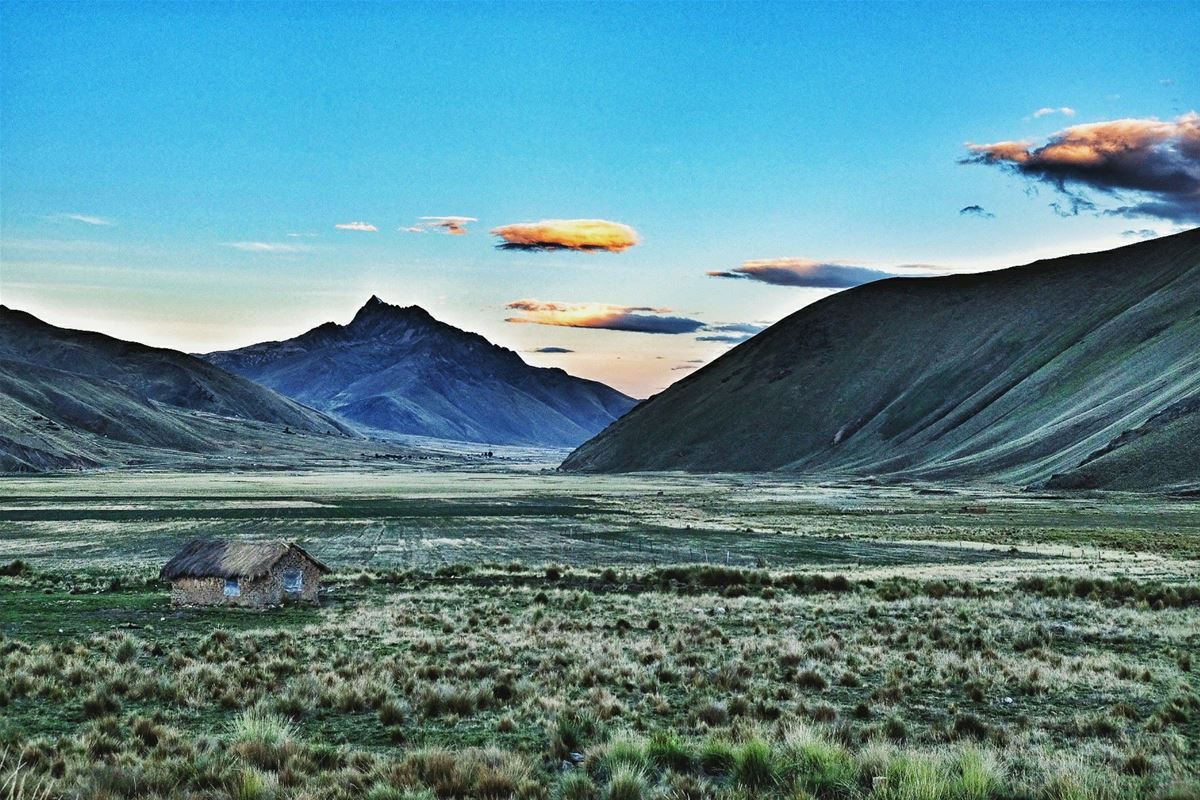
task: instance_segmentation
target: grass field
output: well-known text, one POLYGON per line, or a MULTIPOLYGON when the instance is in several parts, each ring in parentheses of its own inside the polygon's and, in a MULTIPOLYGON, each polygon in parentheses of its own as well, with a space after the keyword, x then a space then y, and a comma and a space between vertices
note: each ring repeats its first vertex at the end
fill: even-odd
POLYGON ((1194 500, 1121 495, 1053 496, 979 488, 801 484, 743 476, 574 477, 536 471, 422 471, 398 466, 367 471, 203 475, 158 473, 7 479, 0 485, 0 565, 20 561, 0 583, 0 797, 429 798, 750 798, 1200 798, 1200 682, 1192 662, 1200 642, 1200 516, 1194 500), (181 543, 195 536, 295 538, 337 569, 321 606, 252 611, 171 609, 156 569, 181 543))

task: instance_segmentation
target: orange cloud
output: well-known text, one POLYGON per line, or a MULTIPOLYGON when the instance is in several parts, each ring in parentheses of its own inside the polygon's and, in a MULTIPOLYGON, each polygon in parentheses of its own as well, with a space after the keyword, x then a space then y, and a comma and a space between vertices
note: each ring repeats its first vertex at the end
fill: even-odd
POLYGON ((504 240, 496 247, 503 249, 538 251, 545 250, 564 250, 621 252, 639 243, 639 237, 634 229, 625 224, 597 219, 574 219, 570 220, 544 220, 534 223, 519 223, 502 226, 492 229, 491 233, 504 240))
POLYGON ((334 228, 345 230, 367 232, 377 232, 378 228, 372 224, 360 221, 336 224, 334 228))
POLYGON ((1071 126, 1051 136, 1040 148, 1022 140, 967 146, 971 154, 961 162, 997 166, 1038 181, 1047 182, 1068 197, 1071 203, 1069 213, 1054 205, 1061 214, 1096 210, 1096 205, 1077 190, 1091 189, 1117 197, 1130 192, 1133 203, 1099 212, 1107 215, 1160 217, 1180 221, 1200 221, 1200 115, 1193 112, 1168 122, 1155 119, 1125 119, 1071 126))
POLYGON ((668 315, 671 310, 666 308, 621 306, 601 303, 569 303, 523 299, 507 303, 507 308, 522 312, 520 316, 508 317, 506 322, 581 328, 616 330, 645 333, 672 334, 692 333, 706 326, 698 320, 668 315))

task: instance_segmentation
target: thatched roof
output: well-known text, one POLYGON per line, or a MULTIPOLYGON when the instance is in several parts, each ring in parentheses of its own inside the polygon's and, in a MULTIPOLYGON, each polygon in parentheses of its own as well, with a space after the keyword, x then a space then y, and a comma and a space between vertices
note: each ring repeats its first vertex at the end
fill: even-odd
POLYGON ((160 578, 170 580, 188 577, 199 578, 203 577, 238 578, 252 579, 268 574, 279 560, 292 551, 297 552, 310 561, 322 572, 327 573, 331 570, 296 544, 279 540, 263 542, 231 541, 208 539, 194 539, 186 544, 180 552, 164 565, 160 571, 160 578))

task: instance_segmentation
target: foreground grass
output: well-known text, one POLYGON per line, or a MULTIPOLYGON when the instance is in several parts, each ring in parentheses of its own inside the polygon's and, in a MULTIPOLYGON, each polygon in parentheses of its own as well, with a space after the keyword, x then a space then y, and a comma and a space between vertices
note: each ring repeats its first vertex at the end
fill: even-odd
POLYGON ((513 567, 358 575, 335 583, 322 609, 171 611, 160 588, 144 573, 73 575, 12 568, 0 587, 0 797, 387 798, 1047 798, 1200 797, 1200 689, 1190 656, 1200 643, 1200 596, 1192 585, 1046 578, 982 585, 969 579, 920 581, 701 567, 532 569, 513 567))

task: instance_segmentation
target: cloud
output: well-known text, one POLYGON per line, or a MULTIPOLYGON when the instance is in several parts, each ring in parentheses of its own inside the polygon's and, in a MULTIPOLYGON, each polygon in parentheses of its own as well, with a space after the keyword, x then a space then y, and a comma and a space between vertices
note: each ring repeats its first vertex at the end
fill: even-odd
POLYGON ((114 220, 107 218, 94 215, 78 213, 61 213, 48 216, 48 219, 63 221, 73 221, 95 226, 112 226, 116 224, 114 220))
POLYGON ((372 224, 360 221, 336 224, 334 228, 345 230, 367 232, 377 232, 378 228, 372 224))
POLYGON ((1200 220, 1200 116, 1194 111, 1167 122, 1153 118, 1117 120, 1071 126, 1055 134, 1039 147, 1028 141, 1005 141, 992 144, 967 144, 970 154, 959 163, 992 165, 1054 188, 1065 196, 1066 204, 1054 204, 1055 212, 1070 216, 1084 212, 1127 217, 1156 217, 1180 222, 1200 220), (1116 199, 1121 205, 1102 209, 1086 195, 1090 189, 1116 199))
POLYGON ((490 233, 504 240, 497 245, 497 249, 534 251, 565 250, 621 252, 639 243, 639 237, 634 229, 625 224, 597 219, 554 219, 531 223, 518 223, 493 228, 490 233))
POLYGON ((800 258, 778 258, 745 261, 740 267, 724 271, 710 271, 705 274, 711 277, 754 280, 770 284, 801 287, 841 289, 896 276, 891 273, 864 267, 800 258))
POLYGON ((767 325, 752 323, 729 323, 725 324, 709 325, 700 331, 703 335, 696 336, 696 341, 738 344, 747 340, 762 330, 766 329, 767 325))
POLYGON ((692 333, 705 327, 703 322, 685 317, 671 316, 669 308, 622 306, 600 303, 569 303, 524 299, 507 303, 507 308, 519 311, 521 315, 507 318, 506 322, 662 334, 679 334, 692 333))
POLYGON ((765 329, 768 325, 753 323, 728 323, 723 324, 707 326, 705 330, 710 331, 728 333, 755 334, 765 329))
POLYGON ((1128 229, 1122 232, 1120 236, 1127 238, 1135 238, 1144 239, 1157 238, 1159 235, 1157 231, 1152 229, 1144 228, 1142 229, 1128 229))
POLYGON ((976 204, 972 204, 962 208, 958 211, 960 215, 966 215, 989 219, 995 217, 994 213, 989 212, 981 206, 976 204))
POLYGON ((533 352, 539 353, 556 354, 561 354, 572 353, 576 351, 570 349, 556 346, 546 346, 535 349, 533 352))
POLYGON ((295 238, 314 238, 319 235, 315 233, 307 233, 291 232, 286 234, 288 237, 295 238))
POLYGON ((444 233, 455 235, 464 235, 468 233, 467 224, 478 221, 477 218, 462 216, 424 216, 419 218, 419 222, 415 225, 400 229, 412 233, 425 233, 431 230, 439 230, 444 233))
POLYGON ((1073 108, 1067 107, 1041 107, 1031 115, 1034 118, 1040 118, 1051 115, 1058 114, 1070 117, 1074 117, 1077 113, 1073 108))
POLYGON ((732 344, 739 344, 752 338, 753 334, 718 334, 716 335, 702 335, 696 337, 696 341, 725 343, 732 344))
POLYGON ((227 247, 246 252, 273 253, 295 253, 308 252, 313 249, 306 245, 269 242, 241 241, 222 243, 227 247))

